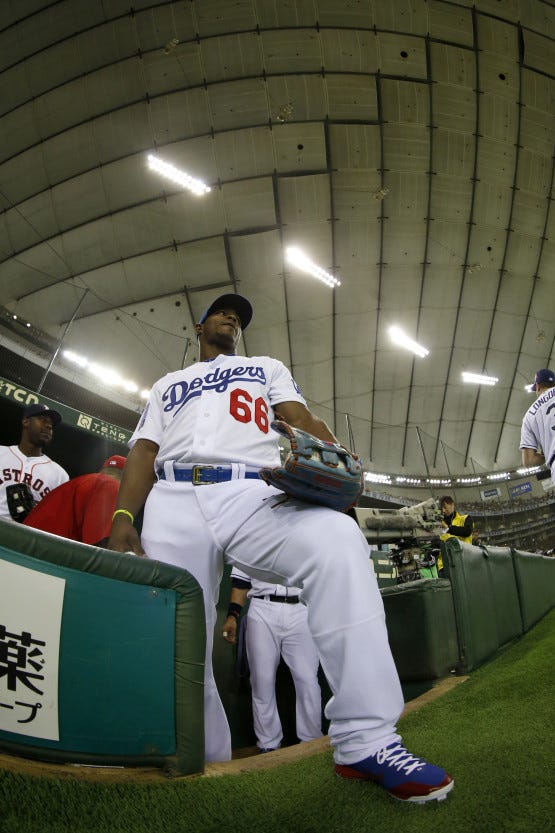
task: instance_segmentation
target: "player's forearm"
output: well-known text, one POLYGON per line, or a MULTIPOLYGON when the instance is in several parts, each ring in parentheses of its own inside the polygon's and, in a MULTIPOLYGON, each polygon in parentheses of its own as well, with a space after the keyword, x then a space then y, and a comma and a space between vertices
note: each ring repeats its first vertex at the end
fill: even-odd
POLYGON ((247 596, 248 590, 244 588, 240 588, 232 587, 230 595, 230 604, 236 604, 242 606, 245 604, 247 596))
POLYGON ((338 443, 338 441, 329 428, 325 421, 315 415, 303 405, 299 403, 283 403, 276 407, 276 412, 290 425, 313 435, 326 442, 338 443))
POLYGON ((545 463, 545 459, 544 454, 534 449, 528 448, 522 448, 522 464, 526 467, 530 467, 538 465, 542 465, 545 463))
POLYGON ((124 509, 135 516, 143 506, 150 491, 155 481, 154 464, 159 447, 153 442, 146 440, 138 440, 128 456, 126 462, 123 476, 118 495, 117 509, 124 509))

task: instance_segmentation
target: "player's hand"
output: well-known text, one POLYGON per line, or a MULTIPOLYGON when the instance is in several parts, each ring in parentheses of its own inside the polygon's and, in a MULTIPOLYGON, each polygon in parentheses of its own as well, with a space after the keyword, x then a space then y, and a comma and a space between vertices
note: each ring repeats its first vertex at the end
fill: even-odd
POLYGON ((142 547, 139 536, 135 528, 128 518, 124 515, 117 515, 114 519, 110 536, 107 546, 108 549, 120 552, 129 553, 133 553, 139 556, 147 557, 145 552, 142 547))
POLYGON ((237 638, 237 621, 236 617, 232 616, 228 616, 224 624, 222 631, 222 636, 225 640, 231 644, 236 644, 237 638))

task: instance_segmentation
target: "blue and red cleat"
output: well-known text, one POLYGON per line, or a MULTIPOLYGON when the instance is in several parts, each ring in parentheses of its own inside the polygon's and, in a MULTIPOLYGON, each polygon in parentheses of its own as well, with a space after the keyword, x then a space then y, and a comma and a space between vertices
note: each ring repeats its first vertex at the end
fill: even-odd
POLYGON ((436 800, 443 801, 454 786, 454 780, 441 768, 434 766, 411 754, 399 742, 394 742, 376 753, 356 763, 348 765, 336 764, 335 769, 337 775, 344 778, 372 781, 380 785, 395 798, 404 801, 419 803, 436 800))

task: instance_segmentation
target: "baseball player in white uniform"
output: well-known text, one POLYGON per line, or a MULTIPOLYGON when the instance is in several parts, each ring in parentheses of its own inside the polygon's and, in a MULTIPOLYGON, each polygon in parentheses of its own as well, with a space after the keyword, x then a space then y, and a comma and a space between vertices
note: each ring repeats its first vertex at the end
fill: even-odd
MULTIPOLYGON (((52 440, 53 428, 61 422, 61 416, 57 411, 49 409, 45 404, 36 403, 28 406, 23 410, 21 439, 18 445, 0 446, 0 518, 12 520, 8 505, 6 488, 15 484, 24 484, 30 491, 36 504, 47 494, 59 485, 69 480, 69 475, 62 467, 48 457, 43 450, 52 440)), ((22 517, 13 519, 23 521, 22 517)))
POLYGON ((325 709, 338 774, 344 777, 376 781, 398 799, 419 802, 445 798, 455 782, 446 772, 408 753, 395 728, 403 707, 402 691, 388 642, 383 605, 371 565, 367 543, 358 525, 347 514, 285 497, 258 477, 258 469, 280 465, 278 436, 269 426, 276 413, 288 423, 329 442, 337 442, 326 424, 309 411, 301 393, 284 364, 267 356, 241 357, 234 353, 242 332, 252 319, 252 306, 243 296, 231 294, 216 298, 195 326, 200 347, 200 362, 169 374, 154 384, 148 403, 131 440, 109 544, 114 551, 130 551, 184 568, 197 578, 204 591, 208 637, 205 670, 205 760, 228 760, 231 754, 230 731, 214 680, 211 663, 216 601, 225 560, 258 580, 300 588, 302 601, 307 605, 309 625, 332 696, 325 709), (133 525, 134 516, 145 504, 141 541, 133 525))
POLYGON ((228 615, 223 627, 223 638, 234 644, 237 639, 237 617, 248 596, 249 602, 245 643, 250 672, 254 730, 257 738, 257 745, 263 753, 280 747, 283 735, 276 699, 276 673, 282 656, 291 672, 296 694, 296 733, 299 741, 309 741, 321 736, 321 692, 318 680, 318 655, 308 626, 307 609, 300 601, 301 589, 249 578, 245 573, 234 567, 231 574, 232 586, 228 615))
POLYGON ((527 467, 546 464, 551 471, 551 478, 554 486, 555 480, 555 373, 548 369, 542 369, 537 371, 532 389, 537 395, 535 402, 527 411, 522 421, 520 448, 522 452, 522 464, 527 467))

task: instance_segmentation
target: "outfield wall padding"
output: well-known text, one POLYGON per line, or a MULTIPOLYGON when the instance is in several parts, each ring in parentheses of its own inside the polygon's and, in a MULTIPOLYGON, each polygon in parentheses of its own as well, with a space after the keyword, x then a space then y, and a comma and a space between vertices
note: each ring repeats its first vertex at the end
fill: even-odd
POLYGON ((451 672, 458 665, 458 645, 454 614, 453 601, 450 581, 443 579, 423 579, 418 581, 382 588, 381 593, 383 599, 390 645, 400 679, 404 681, 437 679, 451 672))
MULTIPOLYGON (((24 580, 45 581, 41 575, 63 580, 64 589, 60 623, 57 699, 58 739, 38 736, 0 729, 0 750, 48 761, 104 765, 159 765, 170 774, 190 774, 204 771, 204 685, 205 621, 202 589, 188 572, 156 561, 84 545, 0 519, 0 567, 6 575, 20 567, 24 580)), ((14 675, 15 661, 0 667, 0 702, 4 701, 4 727, 17 724, 7 723, 8 695, 19 696, 19 702, 41 699, 14 675)), ((15 657, 14 647, 27 619, 32 619, 23 591, 16 611, 17 627, 4 620, 8 614, 0 610, 0 638, 15 657)), ((53 708, 46 700, 39 708, 53 708)))
POLYGON ((552 608, 555 603, 555 558, 513 550, 512 554, 524 631, 528 630, 552 608))
POLYGON ((485 554, 493 609, 497 627, 497 638, 499 647, 521 636, 524 632, 512 553, 510 548, 485 546, 483 549, 485 554))
POLYGON ((462 543, 453 537, 441 544, 444 566, 449 576, 452 586, 455 617, 459 646, 459 673, 466 673, 479 665, 495 653, 500 644, 490 577, 485 553, 481 548, 462 543))

